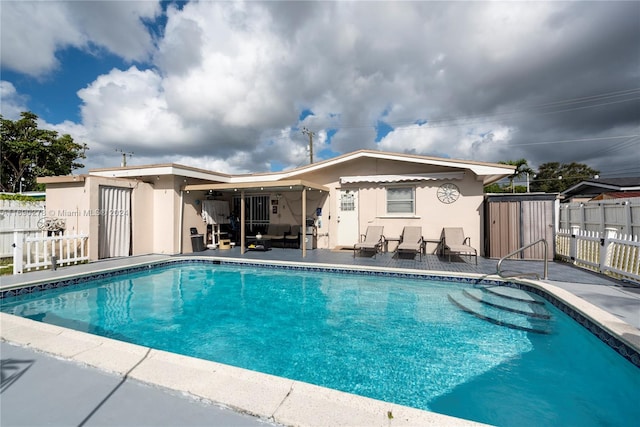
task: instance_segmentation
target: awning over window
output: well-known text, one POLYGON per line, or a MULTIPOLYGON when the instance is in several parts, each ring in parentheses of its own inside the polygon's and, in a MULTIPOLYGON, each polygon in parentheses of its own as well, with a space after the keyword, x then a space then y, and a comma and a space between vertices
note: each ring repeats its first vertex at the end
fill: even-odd
POLYGON ((348 176, 340 177, 340 183, 344 184, 365 182, 380 183, 388 183, 410 181, 446 180, 461 180, 464 176, 464 172, 448 172, 438 173, 420 174, 398 175, 378 175, 356 176, 348 176))

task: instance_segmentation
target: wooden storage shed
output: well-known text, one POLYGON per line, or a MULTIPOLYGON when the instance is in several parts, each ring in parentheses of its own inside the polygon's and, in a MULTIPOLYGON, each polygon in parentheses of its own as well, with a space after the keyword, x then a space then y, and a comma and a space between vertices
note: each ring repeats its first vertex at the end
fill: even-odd
MULTIPOLYGON (((546 239, 548 246, 547 259, 552 260, 554 256, 554 241, 556 226, 557 211, 559 206, 558 193, 504 193, 502 194, 486 194, 485 199, 485 255, 490 258, 500 258, 542 238, 546 239)), ((544 259, 544 244, 538 244, 524 250, 512 258, 518 259, 539 260, 544 259)))

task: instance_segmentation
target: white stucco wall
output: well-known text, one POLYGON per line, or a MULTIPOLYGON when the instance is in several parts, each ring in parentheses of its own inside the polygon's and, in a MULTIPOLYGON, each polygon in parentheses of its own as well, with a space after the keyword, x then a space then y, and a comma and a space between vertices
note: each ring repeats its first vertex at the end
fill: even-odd
MULTIPOLYGON (((400 237, 404 226, 421 226, 426 239, 439 239, 443 227, 462 227, 476 249, 482 251, 483 185, 472 172, 466 171, 462 180, 437 180, 379 184, 375 183, 357 183, 344 185, 340 184, 340 176, 408 174, 449 172, 454 170, 441 167, 408 164, 403 162, 374 159, 360 159, 349 164, 306 175, 303 178, 332 188, 330 194, 321 205, 323 211, 322 226, 318 231, 318 248, 332 248, 336 246, 338 228, 337 213, 339 189, 358 189, 358 234, 364 234, 368 225, 380 225, 384 227, 384 234, 388 237, 400 237), (415 190, 415 213, 411 215, 389 215, 386 211, 386 188, 413 186, 415 190), (444 204, 437 199, 437 187, 447 182, 453 183, 459 187, 461 195, 457 201, 451 204, 444 204)), ((435 250, 436 243, 427 245, 428 252, 435 250)), ((389 250, 393 250, 395 244, 391 243, 389 250)))

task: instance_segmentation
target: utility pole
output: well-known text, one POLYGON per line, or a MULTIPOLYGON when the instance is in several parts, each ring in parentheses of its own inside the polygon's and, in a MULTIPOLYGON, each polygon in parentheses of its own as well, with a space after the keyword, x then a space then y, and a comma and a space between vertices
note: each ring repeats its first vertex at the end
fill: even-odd
POLYGON ((313 137, 316 134, 305 127, 304 127, 302 131, 302 133, 308 135, 309 139, 310 161, 310 163, 313 163, 313 137))
POLYGON ((120 149, 115 149, 115 151, 121 153, 122 155, 121 167, 126 167, 126 156, 129 155, 130 157, 135 153, 131 152, 126 152, 120 149))

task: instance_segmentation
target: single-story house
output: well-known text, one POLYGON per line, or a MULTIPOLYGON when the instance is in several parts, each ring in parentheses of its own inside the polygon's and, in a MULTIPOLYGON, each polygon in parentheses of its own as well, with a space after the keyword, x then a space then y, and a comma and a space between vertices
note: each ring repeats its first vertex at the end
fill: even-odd
POLYGON ((592 200, 598 200, 618 198, 638 197, 640 190, 640 177, 625 177, 621 178, 604 178, 585 180, 571 187, 560 193, 563 198, 563 202, 584 202, 592 200))
POLYGON ((92 170, 88 174, 39 178, 38 182, 46 184, 47 215, 65 220, 65 234, 89 233, 89 257, 93 259, 153 253, 174 254, 192 252, 192 233, 203 234, 209 247, 216 247, 222 232, 229 232, 234 222, 239 222, 236 239, 244 252, 247 236, 268 232, 269 225, 280 225, 282 229, 301 228, 303 257, 308 249, 352 247, 371 224, 382 226, 391 251, 405 226, 421 226, 424 238, 432 241, 426 250, 433 251, 444 227, 462 227, 474 246, 482 252, 484 238, 483 187, 511 175, 515 168, 509 165, 366 150, 362 150, 282 172, 231 175, 175 164, 118 167, 92 170))

